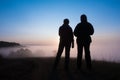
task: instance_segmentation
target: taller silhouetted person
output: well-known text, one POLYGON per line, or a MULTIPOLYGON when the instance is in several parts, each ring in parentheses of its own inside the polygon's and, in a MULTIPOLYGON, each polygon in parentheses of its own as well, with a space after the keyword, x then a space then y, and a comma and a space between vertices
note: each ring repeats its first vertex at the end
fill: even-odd
POLYGON ((68 19, 64 19, 62 27, 61 25, 59 29, 59 33, 60 39, 59 46, 56 58, 54 65, 54 67, 52 68, 56 69, 58 64, 60 60, 60 58, 64 48, 65 48, 65 69, 68 70, 69 68, 69 62, 70 54, 70 50, 71 44, 73 49, 74 47, 74 41, 72 28, 69 26, 69 20, 68 19))
POLYGON ((93 35, 94 31, 94 29, 92 25, 92 24, 87 21, 87 17, 85 14, 81 15, 81 22, 77 24, 76 28, 75 26, 74 34, 77 38, 76 42, 77 40, 77 53, 78 51, 77 56, 77 68, 80 69, 82 64, 82 61, 83 49, 84 47, 85 53, 85 60, 87 64, 87 68, 90 70, 92 67, 91 63, 90 48, 90 43, 92 42, 90 34, 91 35, 93 35))

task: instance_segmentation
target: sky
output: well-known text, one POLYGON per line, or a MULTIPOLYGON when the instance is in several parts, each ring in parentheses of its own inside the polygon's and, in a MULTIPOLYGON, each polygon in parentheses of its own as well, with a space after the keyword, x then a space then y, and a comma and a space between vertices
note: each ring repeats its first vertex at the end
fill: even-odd
POLYGON ((120 0, 0 0, 0 40, 5 41, 18 42, 22 44, 57 44, 59 41, 58 31, 59 27, 63 24, 63 19, 68 18, 70 21, 70 25, 74 31, 75 26, 80 22, 80 15, 84 14, 88 15, 87 16, 88 21, 92 24, 95 30, 95 32, 92 38, 95 43, 95 44, 103 42, 104 43, 108 42, 110 43, 115 42, 113 43, 119 44, 120 42, 120 35, 119 37, 120 31, 120 0))

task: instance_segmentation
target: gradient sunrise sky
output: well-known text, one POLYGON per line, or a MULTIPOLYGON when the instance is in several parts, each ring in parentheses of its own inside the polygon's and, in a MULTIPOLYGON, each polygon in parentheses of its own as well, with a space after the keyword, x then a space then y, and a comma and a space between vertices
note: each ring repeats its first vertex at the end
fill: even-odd
POLYGON ((97 42, 116 42, 118 45, 120 42, 120 0, 0 0, 0 40, 6 41, 10 41, 17 42, 24 44, 54 44, 58 43, 59 40, 58 33, 59 26, 61 26, 63 22, 63 19, 68 18, 70 21, 70 25, 74 31, 76 24, 80 22, 80 15, 82 14, 86 14, 89 22, 93 25, 95 30, 95 34, 93 36, 93 40, 97 42))

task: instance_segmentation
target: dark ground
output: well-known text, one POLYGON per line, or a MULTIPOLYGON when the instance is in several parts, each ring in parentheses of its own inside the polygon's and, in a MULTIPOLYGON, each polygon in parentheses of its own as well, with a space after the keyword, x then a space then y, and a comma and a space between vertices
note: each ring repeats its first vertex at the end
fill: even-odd
POLYGON ((62 58, 60 62, 56 71, 52 71, 52 67, 54 62, 54 58, 23 58, 19 59, 1 59, 0 62, 0 80, 120 80, 120 63, 107 62, 103 61, 92 61, 93 67, 92 71, 89 71, 87 70, 85 62, 83 60, 83 65, 81 71, 77 70, 76 65, 76 59, 71 59, 70 62, 70 68, 69 72, 65 71, 64 66, 64 58, 62 58))

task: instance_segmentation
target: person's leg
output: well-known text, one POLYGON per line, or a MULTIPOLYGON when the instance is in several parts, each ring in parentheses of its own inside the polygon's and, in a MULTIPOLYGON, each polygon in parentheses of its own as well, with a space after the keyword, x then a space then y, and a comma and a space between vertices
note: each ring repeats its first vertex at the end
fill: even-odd
POLYGON ((64 44, 60 42, 59 45, 58 51, 56 57, 53 69, 57 69, 56 68, 60 60, 60 58, 64 48, 64 44))
POLYGON ((66 45, 65 48, 65 69, 68 70, 69 69, 69 65, 70 55, 70 48, 71 44, 70 43, 66 45))
POLYGON ((90 43, 84 45, 85 53, 85 58, 88 70, 89 69, 93 68, 92 67, 91 62, 90 49, 90 43))
POLYGON ((78 51, 77 56, 77 68, 80 69, 82 64, 82 57, 83 47, 82 43, 78 43, 77 46, 77 53, 78 51))

